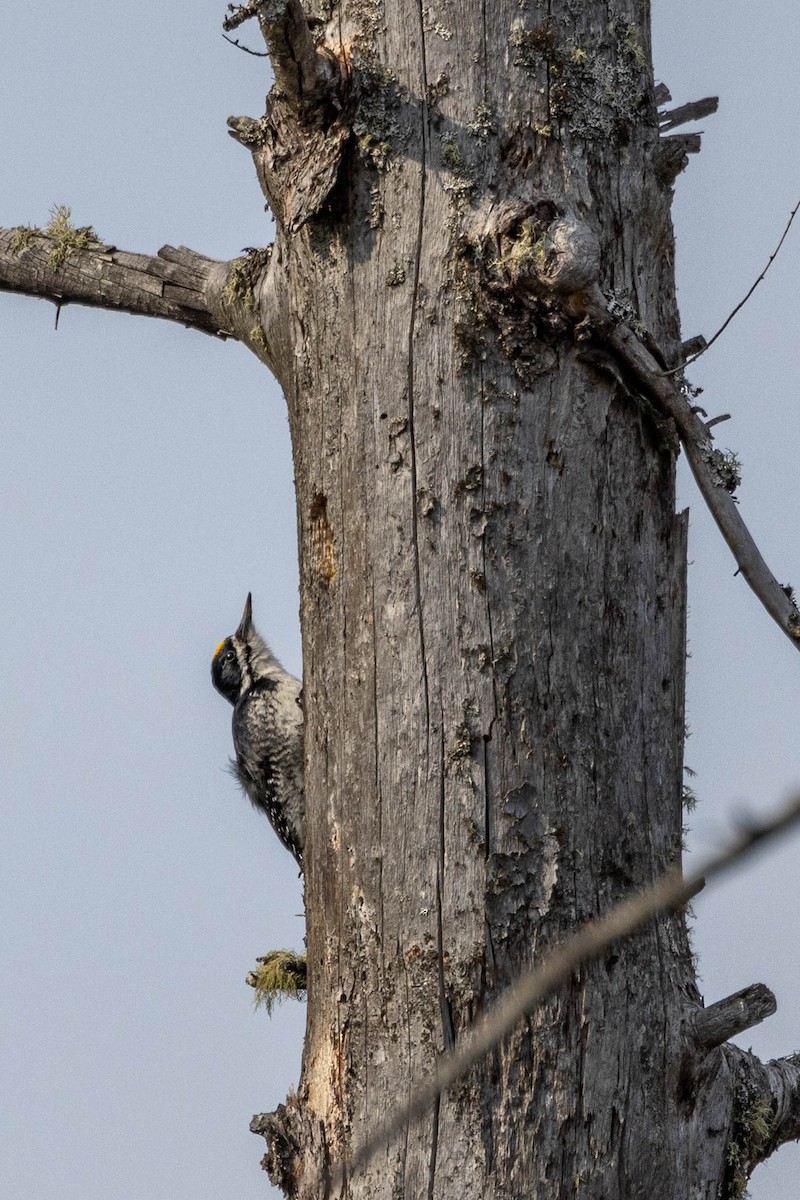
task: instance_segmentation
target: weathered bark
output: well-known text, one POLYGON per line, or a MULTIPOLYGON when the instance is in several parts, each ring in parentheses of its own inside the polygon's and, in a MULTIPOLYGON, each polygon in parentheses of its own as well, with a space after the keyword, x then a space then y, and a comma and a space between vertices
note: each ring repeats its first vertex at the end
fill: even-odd
POLYGON ((712 1049, 723 1044, 734 1036, 754 1026, 775 1013, 777 1006, 773 993, 762 984, 755 984, 704 1009, 696 1014, 693 1025, 694 1036, 704 1049, 712 1049))
MULTIPOLYGON (((264 147, 249 139, 264 190, 279 218, 275 253, 287 277, 287 343, 279 374, 289 405, 297 482, 307 727, 309 1021, 301 1085, 284 1108, 253 1123, 269 1140, 266 1166, 289 1195, 317 1196, 327 1169, 435 1068, 435 1059, 527 963, 679 857, 681 833, 686 521, 674 513, 674 440, 624 358, 615 371, 599 370, 575 326, 587 311, 564 301, 586 281, 524 281, 515 269, 557 223, 577 218, 597 240, 599 287, 623 305, 668 368, 680 361, 667 181, 649 70, 647 6, 630 2, 608 23, 605 7, 552 3, 549 20, 521 19, 516 4, 436 11, 342 5, 324 29, 326 49, 349 60, 353 141, 343 150, 341 122, 311 207, 287 216, 281 149, 286 108, 267 110, 264 147)), ((422 1120, 346 1183, 349 1195, 717 1196, 737 1127, 737 1086, 723 1051, 699 1048, 690 1021, 700 1004, 680 915, 626 941, 539 1009, 422 1120)), ((294 176, 308 178, 311 155, 292 161, 294 176)))
MULTIPOLYGON (((423 7, 345 0, 317 12, 312 34, 296 0, 250 1, 229 23, 258 15, 277 79, 264 117, 230 119, 231 131, 249 150, 278 226, 274 248, 233 264, 167 264, 96 246, 74 250, 56 269, 41 238, 20 251, 0 237, 0 286, 158 315, 242 338, 275 372, 286 394, 293 441, 301 564, 307 802, 308 1030, 298 1093, 252 1126, 268 1138, 267 1169, 290 1196, 321 1196, 327 1170, 435 1070, 436 1059, 530 962, 681 858, 687 517, 675 514, 676 425, 703 487, 718 487, 708 429, 677 396, 672 370, 684 361, 674 291, 670 185, 698 135, 660 138, 658 107, 669 95, 652 87, 647 0, 606 5, 560 0, 522 10, 516 0, 423 7)), ((345 1182, 350 1197, 582 1196, 582 1200, 735 1196, 753 1164, 798 1130, 798 1068, 793 1059, 765 1065, 718 1041, 703 1016, 681 913, 661 919, 581 969, 399 1140, 345 1182)), ((746 564, 772 614, 795 641, 796 608, 753 554, 746 564)), ((727 494, 716 506, 749 555, 727 494)), ((664 129, 700 112, 663 114, 664 129)))

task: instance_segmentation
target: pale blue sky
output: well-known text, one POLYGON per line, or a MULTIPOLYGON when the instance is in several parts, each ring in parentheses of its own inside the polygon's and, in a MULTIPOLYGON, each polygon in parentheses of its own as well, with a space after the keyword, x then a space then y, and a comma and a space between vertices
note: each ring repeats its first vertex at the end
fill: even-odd
MULTIPOLYGON (((17 1200, 220 1200, 257 1200, 268 1186, 258 1162, 264 1145, 247 1131, 251 1113, 274 1107, 297 1079, 305 1009, 292 1004, 268 1019, 253 1012, 243 977, 257 953, 278 945, 302 946, 301 894, 293 864, 224 771, 230 748, 229 709, 209 686, 209 657, 238 621, 246 591, 253 590, 256 620, 288 668, 300 673, 292 472, 284 405, 268 374, 244 349, 158 322, 67 307, 54 333, 54 309, 46 303, 0 295, 0 455, 2 651, 0 655, 3 839, 0 849, 3 1005, 0 1039, 0 1189, 17 1200)), ((265 64, 224 44, 219 31, 225 3, 41 3, 28 26, 17 12, 0 45, 0 225, 44 221, 55 202, 122 248, 151 252, 167 241, 226 258, 269 239, 268 226, 248 155, 225 134, 227 115, 263 111, 265 64)), ((798 9, 788 0, 751 4, 655 3, 656 67, 678 103, 719 92, 720 113, 704 121, 705 149, 678 181, 675 214, 684 333, 712 333, 764 265, 798 196, 798 9)), ((767 809, 800 780, 800 662, 743 585, 690 480, 683 478, 683 502, 691 505, 689 763, 697 772, 692 845, 711 850, 743 808, 767 809)), ((743 457, 742 512, 779 578, 800 585, 799 226, 756 296, 692 376, 710 413, 733 413, 718 437, 743 457)), ((780 1012, 743 1040, 765 1057, 792 1052, 800 1045, 798 938, 800 839, 698 899, 695 941, 708 1002, 760 979, 776 990, 780 1012)), ((754 1200, 795 1200, 799 1154, 792 1146, 755 1176, 754 1200)))

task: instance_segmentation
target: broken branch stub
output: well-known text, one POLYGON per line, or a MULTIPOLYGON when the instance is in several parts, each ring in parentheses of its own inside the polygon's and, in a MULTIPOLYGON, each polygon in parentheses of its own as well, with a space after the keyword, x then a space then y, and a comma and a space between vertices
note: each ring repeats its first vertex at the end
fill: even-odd
POLYGON ((764 984, 754 984, 697 1012, 693 1020, 693 1032, 698 1043, 705 1049, 712 1049, 730 1040, 734 1036, 758 1024, 776 1012, 777 1004, 774 994, 764 984))
POLYGON ((233 29, 244 20, 256 15, 274 71, 274 84, 268 96, 265 115, 261 118, 229 117, 230 134, 251 152, 262 191, 279 225, 291 234, 324 208, 336 183, 351 131, 346 102, 349 94, 349 75, 345 59, 314 38, 299 0, 265 0, 243 6, 225 24, 233 29))
POLYGON ((334 53, 323 46, 316 46, 308 21, 299 0, 266 0, 257 6, 258 21, 272 64, 275 76, 274 92, 294 106, 300 119, 314 121, 330 103, 335 105, 336 92, 341 82, 340 61, 334 53))

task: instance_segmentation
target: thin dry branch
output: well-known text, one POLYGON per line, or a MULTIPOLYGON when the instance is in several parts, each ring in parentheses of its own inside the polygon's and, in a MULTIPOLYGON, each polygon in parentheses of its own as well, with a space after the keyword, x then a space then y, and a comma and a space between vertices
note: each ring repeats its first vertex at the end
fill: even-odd
MULTIPOLYGON (((414 1099, 398 1108, 394 1115, 359 1147, 346 1165, 348 1175, 365 1164, 392 1138, 428 1110, 450 1085, 463 1075, 507 1035, 524 1015, 565 984, 579 966, 602 955, 619 939, 630 935, 656 916, 674 911, 689 902, 709 879, 719 875, 741 861, 756 848, 787 829, 800 818, 800 798, 800 793, 769 820, 751 823, 742 829, 729 846, 711 859, 700 869, 685 877, 677 869, 665 875, 649 888, 620 903, 605 915, 588 923, 540 963, 534 966, 513 985, 481 1020, 475 1023, 456 1049, 440 1057, 433 1078, 416 1087, 414 1099)), ((339 1164, 330 1174, 334 1186, 341 1186, 346 1164, 339 1164)))
POLYGON ((269 57, 268 52, 264 51, 256 51, 240 43, 238 39, 230 38, 224 32, 222 35, 225 41, 252 56, 263 58, 269 57))
POLYGON ((564 298, 565 307, 572 316, 582 318, 575 331, 579 341, 593 336, 605 344, 619 365, 660 412, 673 421, 698 486, 747 583, 793 645, 800 651, 800 612, 789 590, 780 584, 769 569, 742 518, 732 494, 737 482, 737 460, 714 447, 710 426, 699 419, 678 383, 666 372, 641 339, 617 314, 612 313, 598 282, 600 251, 596 236, 589 226, 568 214, 552 223, 543 239, 530 250, 517 255, 517 281, 524 286, 527 281, 564 298))
POLYGON ((615 323, 609 316, 608 305, 599 288, 594 284, 581 298, 581 305, 590 323, 645 393, 663 413, 673 419, 697 484, 743 576, 764 607, 796 648, 800 651, 800 611, 768 567, 742 518, 729 488, 730 481, 724 472, 725 456, 714 447, 709 427, 695 413, 680 388, 664 371, 633 331, 623 322, 615 323))

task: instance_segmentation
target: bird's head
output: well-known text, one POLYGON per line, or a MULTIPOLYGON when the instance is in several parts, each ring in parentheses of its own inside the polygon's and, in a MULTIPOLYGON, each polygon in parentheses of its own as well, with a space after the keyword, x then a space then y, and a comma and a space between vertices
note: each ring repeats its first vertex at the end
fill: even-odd
POLYGON ((237 630, 219 644, 212 659, 211 672, 213 685, 231 704, 235 704, 244 691, 252 685, 254 660, 257 657, 263 643, 252 622, 252 598, 248 594, 242 618, 237 630))

